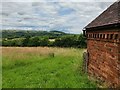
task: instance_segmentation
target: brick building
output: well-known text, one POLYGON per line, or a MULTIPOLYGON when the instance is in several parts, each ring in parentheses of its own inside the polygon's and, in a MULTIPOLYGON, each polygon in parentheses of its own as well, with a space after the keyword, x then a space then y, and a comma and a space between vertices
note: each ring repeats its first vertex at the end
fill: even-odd
POLYGON ((84 32, 87 38, 87 42, 88 60, 88 72, 90 76, 93 76, 102 81, 106 83, 110 87, 119 87, 120 85, 120 26, 120 1, 114 3, 106 10, 94 20, 86 26, 84 32))

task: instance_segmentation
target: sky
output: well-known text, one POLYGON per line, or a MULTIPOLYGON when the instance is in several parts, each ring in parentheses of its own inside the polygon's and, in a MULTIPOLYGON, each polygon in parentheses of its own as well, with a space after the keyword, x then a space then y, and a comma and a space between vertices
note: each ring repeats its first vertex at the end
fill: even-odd
POLYGON ((73 33, 78 34, 82 32, 83 28, 93 20, 100 14, 110 6, 115 0, 112 0, 108 2, 103 1, 99 2, 98 2, 95 0, 68 0, 45 0, 24 0, 2 0, 4 1, 0 2, 2 5, 0 8, 0 16, 2 20, 0 20, 0 26, 1 30, 3 29, 7 29, 26 30, 38 30, 47 31, 56 30, 65 32, 69 33, 73 33))

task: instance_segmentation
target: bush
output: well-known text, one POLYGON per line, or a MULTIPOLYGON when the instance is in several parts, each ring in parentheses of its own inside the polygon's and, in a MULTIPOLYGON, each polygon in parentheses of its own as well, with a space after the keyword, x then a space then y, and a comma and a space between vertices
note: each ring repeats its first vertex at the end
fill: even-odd
POLYGON ((56 38, 55 37, 55 41, 49 41, 49 38, 47 36, 41 37, 37 36, 33 37, 27 36, 24 38, 19 38, 15 39, 17 38, 11 39, 2 39, 2 46, 24 46, 22 47, 27 46, 36 46, 34 47, 41 46, 48 46, 52 47, 50 46, 61 47, 73 47, 82 48, 86 48, 87 44, 86 46, 86 38, 82 35, 84 34, 79 34, 81 35, 67 35, 56 38))

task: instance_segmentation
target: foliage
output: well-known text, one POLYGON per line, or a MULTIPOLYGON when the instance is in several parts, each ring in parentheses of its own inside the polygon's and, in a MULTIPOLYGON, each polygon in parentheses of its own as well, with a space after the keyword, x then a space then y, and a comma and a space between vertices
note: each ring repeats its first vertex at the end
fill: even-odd
POLYGON ((71 47, 82 48, 86 48, 86 38, 82 35, 84 34, 69 34, 57 31, 52 31, 48 32, 44 31, 38 31, 40 32, 36 31, 5 31, 3 30, 2 46, 24 46, 22 47, 28 46, 32 46, 30 47, 35 46, 35 47, 40 46, 48 46, 55 47, 53 46, 58 47, 71 47), (50 41, 50 39, 54 39, 54 41, 50 41), (9 32, 11 33, 8 33, 9 32))

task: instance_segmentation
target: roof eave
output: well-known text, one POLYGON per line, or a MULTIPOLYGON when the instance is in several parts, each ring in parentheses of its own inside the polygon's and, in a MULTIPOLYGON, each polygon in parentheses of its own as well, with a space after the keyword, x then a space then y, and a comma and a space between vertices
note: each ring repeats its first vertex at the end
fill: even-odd
POLYGON ((103 30, 108 29, 112 30, 114 27, 114 29, 117 28, 115 29, 120 28, 120 23, 114 23, 116 24, 112 24, 100 26, 95 27, 85 28, 86 31, 92 31, 96 30, 94 31, 99 30, 103 30))

